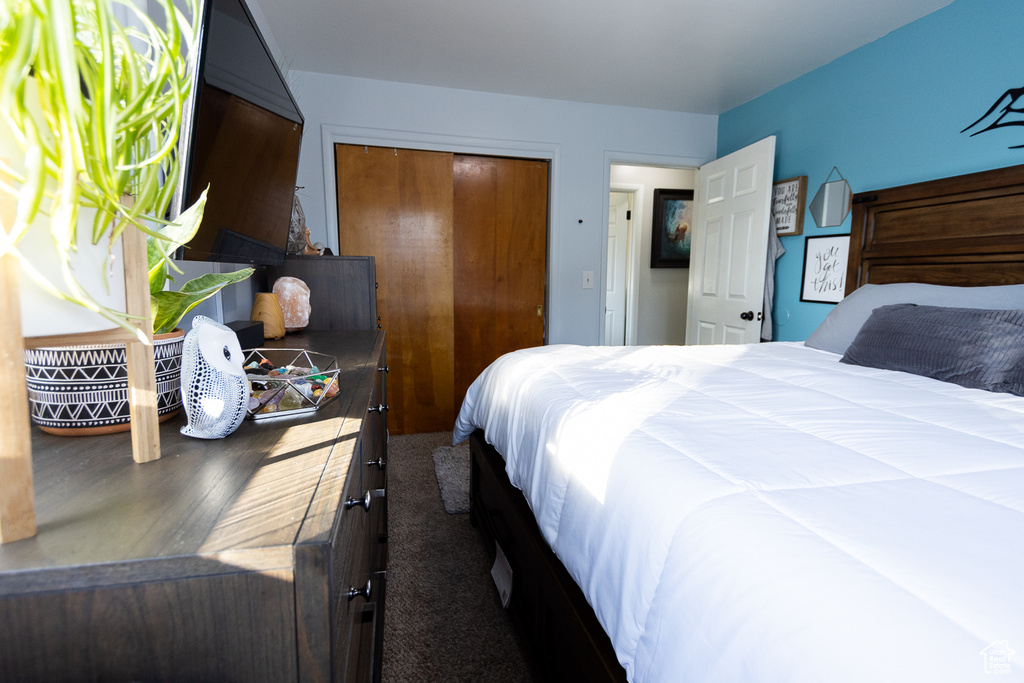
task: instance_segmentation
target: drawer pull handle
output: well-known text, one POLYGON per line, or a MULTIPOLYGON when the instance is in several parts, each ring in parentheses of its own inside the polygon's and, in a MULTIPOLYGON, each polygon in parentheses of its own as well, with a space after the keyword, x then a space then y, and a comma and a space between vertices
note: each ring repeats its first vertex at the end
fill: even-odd
POLYGON ((345 501, 344 506, 346 510, 359 506, 362 506, 365 510, 369 510, 372 498, 371 492, 368 490, 363 498, 361 499, 350 497, 345 501))
POLYGON ((372 580, 369 578, 366 584, 363 588, 350 587, 347 593, 348 600, 351 600, 361 595, 364 599, 369 600, 371 596, 372 580))
POLYGON ((386 404, 380 404, 376 406, 371 406, 368 408, 368 412, 378 412, 382 414, 390 409, 386 404))
POLYGON ((389 365, 386 364, 386 365, 382 367, 378 367, 377 370, 385 373, 389 373, 389 365))
POLYGON ((367 461, 365 464, 369 466, 375 466, 382 470, 384 470, 386 466, 386 463, 382 455, 376 460, 367 461))

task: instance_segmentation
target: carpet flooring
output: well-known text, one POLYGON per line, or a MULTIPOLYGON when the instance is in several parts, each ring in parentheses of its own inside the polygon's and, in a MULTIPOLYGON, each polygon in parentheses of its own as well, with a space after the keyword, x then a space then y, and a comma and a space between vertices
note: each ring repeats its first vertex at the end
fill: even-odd
POLYGON ((471 526, 468 514, 446 514, 440 494, 432 454, 438 447, 451 445, 451 432, 390 437, 388 445, 388 576, 382 678, 385 683, 425 682, 475 682, 512 683, 536 680, 523 654, 507 613, 501 606, 490 573, 491 560, 477 529, 471 526))

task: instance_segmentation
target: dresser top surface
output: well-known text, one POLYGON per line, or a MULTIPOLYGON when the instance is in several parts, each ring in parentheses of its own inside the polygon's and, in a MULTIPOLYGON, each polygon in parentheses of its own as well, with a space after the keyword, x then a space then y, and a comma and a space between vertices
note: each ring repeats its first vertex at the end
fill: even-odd
POLYGON ((0 546, 0 594, 24 589, 24 574, 40 571, 58 573, 132 564, 151 562, 156 574, 217 572, 215 567, 199 567, 209 563, 236 563, 256 569, 291 566, 291 551, 319 486, 330 485, 332 499, 341 490, 354 448, 370 394, 376 380, 376 361, 384 341, 382 332, 299 332, 265 345, 280 348, 304 348, 336 357, 339 370, 339 396, 312 414, 257 421, 246 419, 234 434, 219 440, 192 439, 178 433, 186 421, 183 413, 160 425, 161 459, 143 465, 133 462, 129 433, 86 437, 58 437, 33 429, 33 464, 37 536, 0 546))

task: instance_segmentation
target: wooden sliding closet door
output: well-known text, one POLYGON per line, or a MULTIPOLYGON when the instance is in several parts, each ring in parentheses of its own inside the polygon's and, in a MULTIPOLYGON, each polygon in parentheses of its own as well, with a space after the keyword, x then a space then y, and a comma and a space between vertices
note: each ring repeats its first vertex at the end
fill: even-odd
POLYGON ((339 252, 344 255, 374 255, 378 288, 377 310, 388 336, 388 382, 389 426, 397 435, 450 429, 454 423, 452 414, 454 366, 453 323, 453 215, 452 154, 400 149, 336 145, 336 177, 338 190, 339 252))
POLYGON ((390 428, 396 435, 451 430, 468 386, 485 367, 507 351, 544 344, 548 163, 534 160, 461 156, 444 153, 347 145, 335 145, 340 255, 374 255, 378 282, 377 310, 388 336, 390 428))
POLYGON ((454 159, 454 213, 455 407, 456 415, 470 383, 496 358, 509 351, 543 344, 546 265, 548 165, 547 161, 456 155, 454 159))

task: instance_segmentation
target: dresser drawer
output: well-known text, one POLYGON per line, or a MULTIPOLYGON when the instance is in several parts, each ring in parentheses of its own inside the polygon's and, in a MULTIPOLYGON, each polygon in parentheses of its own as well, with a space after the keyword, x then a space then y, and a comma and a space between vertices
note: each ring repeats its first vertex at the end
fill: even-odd
POLYGON ((382 346, 376 365, 376 373, 367 411, 360 429, 360 443, 364 494, 369 491, 372 501, 368 511, 366 552, 371 576, 371 596, 360 612, 351 614, 353 631, 359 631, 365 640, 358 656, 373 662, 373 680, 380 681, 381 672, 388 549, 387 518, 388 503, 387 476, 387 374, 386 349, 382 346))
POLYGON ((308 627, 308 675, 300 676, 303 681, 379 681, 381 670, 385 554, 376 551, 386 504, 382 490, 366 487, 373 482, 366 470, 380 471, 379 465, 367 465, 379 443, 377 427, 381 410, 369 411, 369 406, 380 406, 377 361, 383 354, 383 334, 371 355, 362 360, 357 382, 359 389, 352 397, 346 422, 335 439, 333 457, 336 465, 332 478, 323 480, 320 486, 333 502, 323 508, 331 510, 329 529, 319 524, 320 533, 304 548, 309 558, 303 565, 308 567, 309 598, 303 601, 308 627))
POLYGON ((361 429, 360 440, 363 456, 363 489, 386 489, 387 439, 387 422, 389 410, 387 399, 387 378, 388 372, 385 353, 383 348, 377 362, 375 380, 368 404, 367 412, 361 429))
POLYGON ((370 576, 369 529, 368 513, 361 503, 344 511, 340 525, 342 532, 340 536, 344 541, 337 546, 336 551, 341 567, 334 574, 334 585, 331 592, 333 602, 332 619, 332 633, 337 635, 332 663, 334 681, 355 681, 368 680, 373 666, 366 666, 365 653, 372 645, 368 642, 364 624, 367 607, 374 611, 375 590, 370 576))

